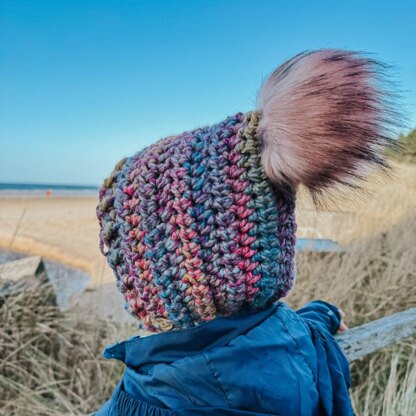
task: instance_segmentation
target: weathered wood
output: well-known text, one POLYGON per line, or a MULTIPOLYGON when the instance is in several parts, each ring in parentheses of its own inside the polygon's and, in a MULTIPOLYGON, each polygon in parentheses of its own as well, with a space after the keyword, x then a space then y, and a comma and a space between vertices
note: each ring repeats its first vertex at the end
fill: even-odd
POLYGON ((8 262, 0 265, 0 280, 17 281, 22 279, 22 278, 34 276, 40 277, 44 270, 43 262, 40 256, 30 256, 17 260, 8 262))
POLYGON ((6 263, 0 265, 0 306, 3 304, 6 298, 12 295, 16 295, 29 289, 41 286, 45 289, 45 303, 56 305, 56 297, 53 291, 50 283, 41 256, 31 256, 6 263))
POLYGON ((416 334, 416 308, 412 308, 405 311, 394 314, 362 325, 351 329, 344 333, 336 336, 336 340, 344 352, 349 362, 356 360, 378 350, 388 346, 408 337, 416 334))

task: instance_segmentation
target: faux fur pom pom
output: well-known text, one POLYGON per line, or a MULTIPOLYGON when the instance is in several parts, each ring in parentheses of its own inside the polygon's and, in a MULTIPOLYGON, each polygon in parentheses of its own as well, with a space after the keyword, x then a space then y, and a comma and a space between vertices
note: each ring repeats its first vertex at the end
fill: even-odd
POLYGON ((399 118, 393 106, 394 96, 388 89, 384 77, 386 66, 357 52, 330 49, 301 53, 286 62, 274 71, 264 83, 259 95, 259 109, 262 115, 258 128, 258 134, 262 144, 262 162, 268 176, 274 183, 296 186, 302 182, 315 196, 339 184, 356 187, 358 181, 366 176, 369 168, 376 166, 386 169, 387 164, 384 158, 385 148, 394 144, 392 137, 399 118))

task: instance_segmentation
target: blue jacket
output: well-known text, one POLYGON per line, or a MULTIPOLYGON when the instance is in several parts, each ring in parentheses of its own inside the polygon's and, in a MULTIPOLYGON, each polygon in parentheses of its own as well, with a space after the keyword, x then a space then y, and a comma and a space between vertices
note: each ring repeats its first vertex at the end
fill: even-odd
POLYGON ((338 329, 340 322, 339 312, 333 305, 320 301, 314 301, 296 312, 283 303, 279 302, 260 312, 225 318, 218 318, 194 328, 163 333, 146 337, 137 337, 106 347, 104 357, 122 360, 126 365, 126 370, 112 397, 98 412, 98 416, 209 416, 254 416, 277 415, 281 416, 332 415, 341 416, 353 414, 348 391, 350 379, 348 362, 332 336, 338 329))

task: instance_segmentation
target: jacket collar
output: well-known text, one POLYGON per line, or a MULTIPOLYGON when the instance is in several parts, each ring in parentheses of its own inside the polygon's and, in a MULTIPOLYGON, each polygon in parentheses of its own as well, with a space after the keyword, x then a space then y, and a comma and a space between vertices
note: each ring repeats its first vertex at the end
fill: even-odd
POLYGON ((282 302, 277 302, 266 309, 255 313, 243 313, 229 317, 219 317, 195 327, 152 335, 145 337, 136 336, 124 341, 107 346, 103 354, 105 358, 110 358, 122 361, 129 367, 139 367, 145 365, 151 365, 159 363, 170 363, 182 358, 196 354, 214 347, 225 345, 238 336, 243 335, 273 315, 276 309, 283 306, 282 302))

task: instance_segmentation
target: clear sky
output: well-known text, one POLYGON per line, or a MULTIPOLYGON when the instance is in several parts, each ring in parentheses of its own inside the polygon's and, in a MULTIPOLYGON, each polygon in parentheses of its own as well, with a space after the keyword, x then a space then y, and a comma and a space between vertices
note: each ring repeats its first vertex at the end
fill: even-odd
POLYGON ((327 47, 347 48, 375 53, 376 58, 396 66, 396 77, 404 91, 404 101, 410 117, 410 124, 416 126, 416 1, 359 1, 175 0, 113 0, 31 0, 0 0, 0 181, 99 185, 111 171, 115 163, 161 137, 218 121, 237 111, 248 111, 254 107, 256 93, 262 79, 284 60, 303 50, 327 47))

